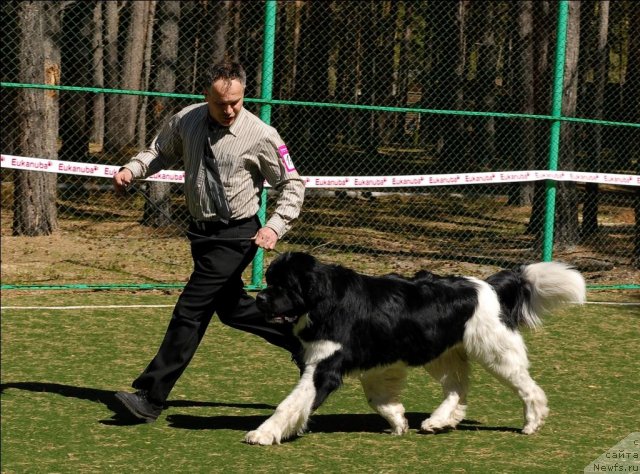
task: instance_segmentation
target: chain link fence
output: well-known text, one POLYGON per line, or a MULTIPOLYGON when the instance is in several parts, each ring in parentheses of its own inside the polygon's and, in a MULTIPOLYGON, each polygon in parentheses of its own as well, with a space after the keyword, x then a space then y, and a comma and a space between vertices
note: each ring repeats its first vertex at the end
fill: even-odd
POLYGON ((279 130, 301 175, 312 177, 354 177, 433 176, 422 185, 383 187, 374 178, 352 189, 330 179, 328 186, 308 187, 301 219, 279 245, 279 250, 301 250, 372 273, 410 273, 420 269, 485 276, 498 269, 541 259, 551 212, 553 257, 576 264, 592 285, 637 285, 640 281, 639 171, 640 167, 640 3, 631 0, 567 2, 545 1, 393 0, 273 1, 6 1, 2 4, 2 86, 2 284, 22 285, 145 284, 156 287, 183 282, 192 268, 184 235, 187 217, 180 183, 143 182, 130 197, 115 197, 109 177, 81 175, 85 164, 120 166, 148 143, 171 114, 202 99, 204 73, 210 64, 225 57, 244 63, 248 76, 245 107, 256 114, 269 106, 271 124, 279 130), (486 172, 498 176, 548 169, 597 175, 599 182, 526 180, 499 183, 462 176, 451 186, 437 176, 486 172), (5 167, 6 154, 77 163, 59 174, 5 167), (558 84, 556 45, 559 38, 565 55, 558 84), (274 47, 272 72, 265 68, 264 44, 274 47), (275 13, 275 25, 269 25, 264 11, 275 13))

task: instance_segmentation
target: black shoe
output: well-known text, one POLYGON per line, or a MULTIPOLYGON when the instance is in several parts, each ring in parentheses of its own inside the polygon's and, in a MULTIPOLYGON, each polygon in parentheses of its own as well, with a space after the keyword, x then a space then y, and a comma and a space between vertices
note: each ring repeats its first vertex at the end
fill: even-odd
POLYGON ((154 403, 149 400, 147 391, 144 390, 140 390, 135 393, 121 392, 116 392, 115 397, 123 404, 127 411, 137 418, 145 421, 149 423, 155 421, 162 412, 162 406, 154 403))

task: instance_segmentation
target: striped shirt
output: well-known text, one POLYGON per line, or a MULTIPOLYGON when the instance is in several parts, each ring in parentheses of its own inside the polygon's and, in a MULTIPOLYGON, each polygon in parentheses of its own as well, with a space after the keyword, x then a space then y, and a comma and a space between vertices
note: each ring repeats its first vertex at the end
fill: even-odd
POLYGON ((304 199, 304 183, 292 163, 285 145, 275 128, 266 124, 243 107, 230 127, 212 125, 206 103, 199 103, 185 108, 172 117, 155 138, 149 148, 139 153, 124 167, 130 170, 135 178, 145 178, 163 169, 169 169, 182 159, 185 175, 184 189, 188 210, 195 220, 216 221, 218 217, 207 176, 203 145, 210 139, 211 147, 229 205, 232 220, 252 217, 257 213, 265 179, 278 193, 274 211, 266 223, 280 238, 288 231, 298 216, 304 199))

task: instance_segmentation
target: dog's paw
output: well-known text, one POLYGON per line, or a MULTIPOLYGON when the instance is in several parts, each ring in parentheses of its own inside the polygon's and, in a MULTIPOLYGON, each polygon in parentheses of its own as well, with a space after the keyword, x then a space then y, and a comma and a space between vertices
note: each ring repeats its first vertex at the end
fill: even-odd
POLYGON ((541 430, 541 429, 545 423, 545 419, 549 414, 549 408, 545 405, 532 412, 536 416, 532 416, 527 420, 525 425, 522 431, 523 434, 527 435, 531 435, 536 433, 541 430))
POLYGON ((544 423, 540 422, 536 423, 529 423, 523 428, 521 432, 526 435, 532 435, 538 432, 542 427, 544 423))
POLYGON ((408 431, 409 427, 408 421, 404 418, 402 423, 394 427, 392 427, 391 434, 395 436, 405 435, 408 431))
POLYGON ((259 430, 255 430, 249 432, 245 435, 244 442, 248 444, 257 445, 262 445, 266 446, 269 445, 280 444, 280 438, 276 434, 264 431, 259 430))
POLYGON ((429 418, 429 419, 423 421, 420 428, 419 432, 426 434, 433 434, 440 433, 445 431, 449 431, 452 427, 446 422, 439 421, 433 420, 429 418))

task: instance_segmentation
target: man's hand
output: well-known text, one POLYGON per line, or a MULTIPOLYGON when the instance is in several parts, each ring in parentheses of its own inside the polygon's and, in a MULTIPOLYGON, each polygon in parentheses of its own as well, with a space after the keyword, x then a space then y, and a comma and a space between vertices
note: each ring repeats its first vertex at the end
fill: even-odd
POLYGON ((261 227, 258 231, 254 237, 255 243, 260 247, 266 250, 273 250, 275 247, 278 240, 278 236, 274 230, 268 227, 261 227))
POLYGON ((115 191, 119 194, 123 194, 133 181, 133 176, 131 171, 127 168, 123 168, 113 176, 113 180, 115 191))

